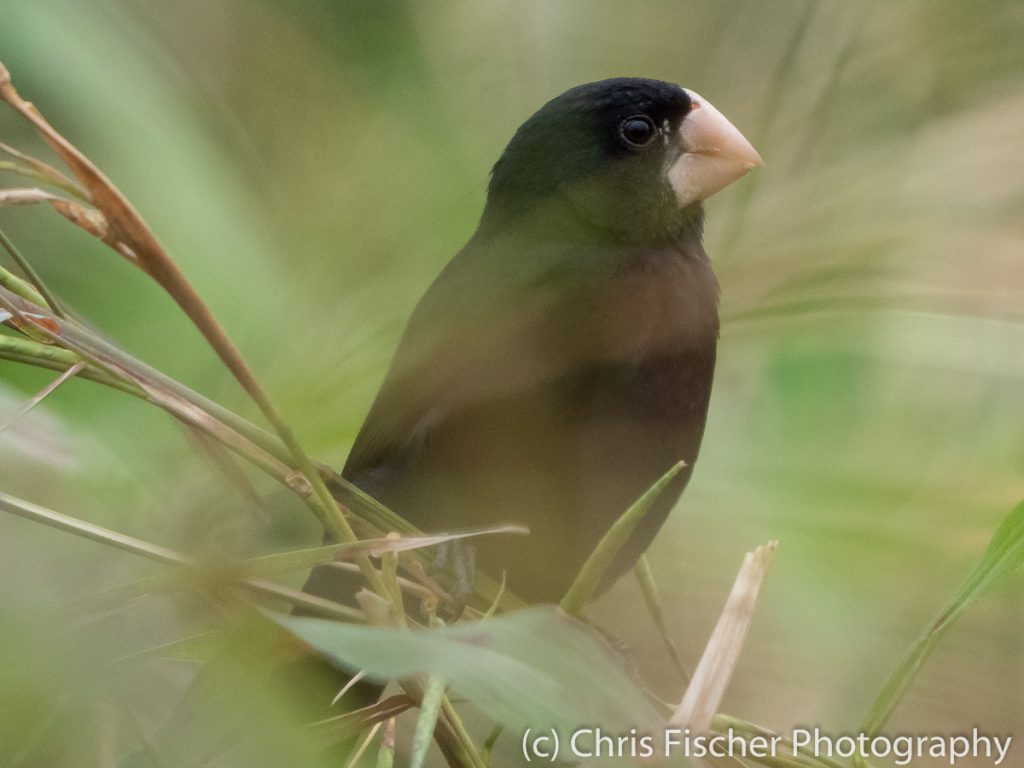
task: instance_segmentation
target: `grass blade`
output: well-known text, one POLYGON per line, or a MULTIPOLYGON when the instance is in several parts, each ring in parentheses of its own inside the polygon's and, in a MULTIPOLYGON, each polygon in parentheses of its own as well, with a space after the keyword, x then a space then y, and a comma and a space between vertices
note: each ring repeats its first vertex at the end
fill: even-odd
POLYGON ((586 561, 561 602, 561 608, 570 615, 577 617, 589 603, 627 540, 653 503, 680 471, 687 465, 684 461, 674 465, 623 514, 606 533, 586 561))
MULTIPOLYGON (((310 458, 220 323, 132 204, 96 165, 50 124, 39 110, 19 95, 6 68, 0 62, 0 98, 23 116, 58 154, 82 186, 94 210, 40 190, 0 190, 0 206, 9 196, 11 205, 47 201, 64 216, 102 240, 118 253, 141 268, 160 285, 179 306, 267 419, 314 492, 303 499, 338 541, 355 542, 358 537, 310 458)), ((379 594, 385 594, 384 585, 369 559, 365 556, 357 558, 364 580, 379 594)))
POLYGON ((0 152, 23 162, 26 165, 13 168, 1 166, 5 170, 11 170, 18 173, 25 171, 33 178, 61 189, 76 197, 83 202, 88 202, 85 194, 80 186, 54 167, 3 142, 0 142, 0 152))
POLYGON ((1024 502, 1020 502, 1011 512, 996 531, 981 560, 965 580, 955 595, 918 638, 883 687, 860 730, 869 734, 876 734, 886 723, 918 672, 941 638, 966 608, 998 581, 1024 563, 1024 502))
MULTIPOLYGON (((170 549, 135 538, 16 498, 0 492, 0 510, 134 554, 168 565, 183 566, 194 566, 199 565, 194 559, 170 549)), ((362 614, 346 606, 260 579, 253 578, 237 581, 240 587, 256 594, 281 600, 306 608, 315 613, 343 620, 362 620, 362 614)))
MULTIPOLYGON (((16 276, 4 268, 0 267, 0 286, 2 286, 32 303, 43 307, 47 306, 45 299, 30 283, 16 276)), ((8 240, 0 231, 0 242, 6 247, 8 240)))
POLYGON ((658 588, 653 576, 648 559, 644 554, 637 562, 633 570, 643 595, 654 625, 682 679, 686 683, 690 683, 691 675, 682 660, 665 624, 664 613, 658 588))
MULTIPOLYGON (((23 273, 28 279, 28 283, 36 290, 39 296, 45 302, 44 306, 49 306, 58 316, 65 317, 66 313, 53 294, 10 239, 4 232, 0 229, 0 243, 23 273)), ((24 296, 30 300, 31 296, 24 296)))

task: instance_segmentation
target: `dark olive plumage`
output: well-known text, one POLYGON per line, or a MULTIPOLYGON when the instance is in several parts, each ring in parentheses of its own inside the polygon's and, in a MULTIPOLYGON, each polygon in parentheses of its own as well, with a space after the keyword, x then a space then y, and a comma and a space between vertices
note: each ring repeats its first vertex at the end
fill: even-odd
MULTIPOLYGON (((355 443, 343 475, 426 532, 509 523, 528 525, 531 536, 490 536, 476 540, 478 568, 498 577, 505 570, 510 590, 531 601, 557 601, 608 526, 675 461, 689 463, 633 536, 615 566, 615 576, 624 572, 648 545, 687 482, 701 443, 711 388, 718 332, 717 285, 701 242, 701 203, 681 205, 665 173, 684 150, 675 137, 693 107, 691 95, 675 85, 644 79, 616 79, 576 87, 548 103, 520 127, 492 171, 487 203, 477 232, 434 282, 412 314, 388 374, 355 443), (636 123, 648 123, 652 137, 636 123)), ((306 589, 328 597, 346 597, 337 571, 320 570, 313 575, 306 589)))

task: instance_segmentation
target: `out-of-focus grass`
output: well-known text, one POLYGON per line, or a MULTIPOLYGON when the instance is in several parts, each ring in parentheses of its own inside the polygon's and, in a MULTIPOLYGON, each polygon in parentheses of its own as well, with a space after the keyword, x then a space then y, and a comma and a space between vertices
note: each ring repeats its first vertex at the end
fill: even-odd
MULTIPOLYGON (((782 542, 754 631, 726 703, 729 712, 777 727, 816 722, 837 731, 857 725, 892 665, 966 572, 1006 510, 1022 497, 1024 326, 1024 16, 1019 3, 655 2, 636 8, 613 2, 377 3, 97 0, 36 3, 0 0, 0 52, 20 86, 128 192, 252 359, 296 428, 319 456, 340 465, 379 381, 404 319, 431 278, 470 234, 483 201, 487 170, 516 126, 543 101, 577 82, 630 73, 676 80, 712 99, 758 146, 768 166, 709 202, 707 244, 721 279, 725 325, 710 424, 694 481, 651 553, 673 631, 687 657, 695 658, 718 611, 739 553, 772 536, 782 542)), ((256 513, 212 473, 163 414, 96 386, 72 382, 16 431, 0 436, 0 482, 4 489, 137 535, 188 549, 244 555, 317 539, 302 510, 256 513)), ((135 272, 44 211, 3 211, 2 224, 57 290, 131 351, 235 408, 245 401, 170 302, 135 272)), ((1024 641, 1019 576, 973 609, 945 641, 892 724, 903 730, 1014 732, 1024 726, 1024 641)), ((18 520, 0 519, 0 626, 8 627, 144 573, 145 566, 18 520)), ((0 707, 41 725, 57 690, 94 692, 103 686, 49 664, 49 648, 12 631, 3 655, 23 661, 22 683, 0 686, 0 707)), ((99 623, 81 663, 179 637, 199 606, 152 601, 99 623)), ((659 648, 633 584, 623 584, 602 602, 603 622, 637 648, 659 648)), ((158 720, 157 678, 173 688, 183 675, 167 661, 130 669, 126 698, 158 720)), ((7 387, 32 392, 46 376, 0 362, 7 387)), ((18 121, 0 114, 0 134, 10 143, 35 146, 18 121)), ((669 659, 643 653, 647 680, 673 680, 669 659)))

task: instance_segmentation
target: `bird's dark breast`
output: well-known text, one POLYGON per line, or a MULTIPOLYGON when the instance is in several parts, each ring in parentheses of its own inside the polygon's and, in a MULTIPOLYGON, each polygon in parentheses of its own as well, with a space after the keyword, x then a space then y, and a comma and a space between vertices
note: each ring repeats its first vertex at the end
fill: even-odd
POLYGON ((617 563, 615 575, 621 574, 649 544, 687 482, 702 436, 713 374, 717 336, 717 287, 705 257, 669 251, 626 251, 607 272, 580 284, 530 331, 505 348, 495 364, 510 372, 539 365, 544 375, 521 377, 526 386, 475 400, 444 415, 400 461, 351 478, 422 529, 432 531, 512 523, 529 526, 530 536, 490 536, 476 539, 478 568, 498 577, 504 570, 511 590, 530 601, 558 601, 591 551, 617 517, 668 469, 681 459, 689 464, 637 530, 617 563))

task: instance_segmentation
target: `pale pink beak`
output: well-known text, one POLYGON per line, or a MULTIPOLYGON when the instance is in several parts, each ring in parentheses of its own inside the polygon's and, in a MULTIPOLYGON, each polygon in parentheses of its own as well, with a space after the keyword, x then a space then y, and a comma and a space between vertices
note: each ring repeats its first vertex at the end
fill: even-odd
POLYGON ((764 165, 762 158, 746 138, 708 101, 694 92, 686 90, 692 101, 692 110, 682 121, 678 133, 683 152, 667 171, 667 177, 681 207, 706 199, 743 176, 753 168, 764 165))

